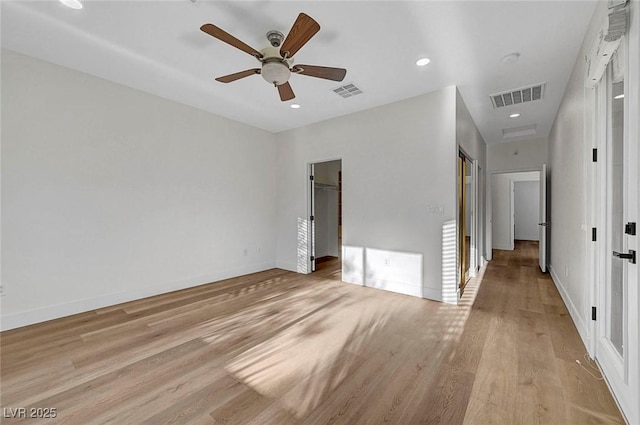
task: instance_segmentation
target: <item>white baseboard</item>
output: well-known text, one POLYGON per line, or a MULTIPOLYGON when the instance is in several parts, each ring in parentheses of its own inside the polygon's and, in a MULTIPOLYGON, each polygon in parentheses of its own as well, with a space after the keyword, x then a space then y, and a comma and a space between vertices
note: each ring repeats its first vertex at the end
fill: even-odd
POLYGON ((96 297, 72 301, 64 303, 2 316, 0 326, 0 330, 4 331, 59 318, 140 299, 214 282, 230 278, 267 270, 276 267, 271 261, 212 273, 205 275, 187 278, 182 280, 110 294, 102 295, 96 297))
POLYGON ((520 236, 516 236, 515 235, 514 240, 519 241, 538 241, 539 243, 539 238, 536 234, 536 236, 532 236, 522 235, 520 236))
POLYGON ((586 324, 585 323, 578 310, 565 289, 564 285, 552 266, 548 263, 547 267, 554 283, 560 294, 565 304, 576 327, 585 347, 589 347, 589 336, 586 324))
POLYGON ((285 270, 295 272, 297 273, 297 264, 283 261, 280 261, 276 262, 276 267, 285 270))
POLYGON ((494 244, 492 248, 492 249, 503 250, 508 250, 510 251, 514 249, 511 245, 494 244))
POLYGON ((422 297, 422 288, 417 285, 410 285, 405 283, 399 282, 383 279, 377 279, 369 277, 366 282, 364 286, 388 291, 417 297, 422 297))
POLYGON ((442 289, 438 289, 423 287, 422 290, 422 298, 428 299, 430 300, 443 302, 442 295, 442 289))

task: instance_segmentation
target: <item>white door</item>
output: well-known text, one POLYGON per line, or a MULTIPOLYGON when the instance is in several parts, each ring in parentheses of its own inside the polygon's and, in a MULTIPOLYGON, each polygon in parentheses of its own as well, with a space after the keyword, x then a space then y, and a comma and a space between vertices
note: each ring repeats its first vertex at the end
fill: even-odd
POLYGON ((547 230, 548 223, 547 220, 547 210, 546 199, 547 201, 546 190, 547 186, 546 181, 547 175, 546 164, 542 164, 542 169, 540 173, 540 184, 539 219, 538 227, 539 229, 539 265, 542 272, 547 272, 546 258, 547 230))
POLYGON ((630 118, 627 109, 629 96, 625 97, 625 72, 619 71, 625 69, 622 58, 615 55, 610 64, 606 74, 598 88, 598 96, 602 102, 600 120, 602 140, 598 149, 600 177, 602 184, 599 197, 602 234, 599 249, 600 273, 598 291, 596 351, 595 355, 615 395, 630 423, 640 422, 639 390, 639 371, 640 355, 638 351, 638 332, 639 318, 637 308, 638 298, 636 253, 637 239, 633 216, 637 218, 638 192, 634 182, 638 182, 638 165, 631 155, 638 150, 638 139, 629 137, 628 125, 630 118), (604 154, 600 161, 600 151, 604 154))

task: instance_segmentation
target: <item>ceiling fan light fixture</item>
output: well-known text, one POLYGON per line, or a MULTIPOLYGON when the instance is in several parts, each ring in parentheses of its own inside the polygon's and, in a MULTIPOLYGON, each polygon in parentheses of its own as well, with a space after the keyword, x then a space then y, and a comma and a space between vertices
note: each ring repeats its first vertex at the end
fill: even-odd
POLYGON ((280 61, 273 61, 271 62, 265 62, 262 67, 261 74, 264 79, 270 84, 279 85, 283 84, 287 82, 290 76, 291 72, 286 64, 280 61))
POLYGON ((62 4, 70 8, 78 10, 83 8, 83 5, 77 0, 59 0, 62 4))
POLYGON ((416 61, 416 65, 419 66, 425 66, 429 64, 431 60, 430 59, 425 57, 426 58, 421 58, 416 61))

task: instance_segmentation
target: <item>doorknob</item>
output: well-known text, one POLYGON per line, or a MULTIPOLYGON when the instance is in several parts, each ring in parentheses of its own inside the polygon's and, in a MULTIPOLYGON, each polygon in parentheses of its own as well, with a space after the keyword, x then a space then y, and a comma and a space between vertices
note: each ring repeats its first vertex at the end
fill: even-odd
POLYGON ((617 257, 621 259, 627 259, 630 263, 635 264, 636 264, 636 251, 634 250, 629 250, 629 252, 627 253, 622 253, 615 251, 612 253, 614 257, 617 257))

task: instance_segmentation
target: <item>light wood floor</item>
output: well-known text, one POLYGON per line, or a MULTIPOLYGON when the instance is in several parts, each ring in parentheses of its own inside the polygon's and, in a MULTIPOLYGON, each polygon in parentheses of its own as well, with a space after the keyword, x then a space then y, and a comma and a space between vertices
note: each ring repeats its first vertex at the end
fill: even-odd
POLYGON ((535 243, 519 243, 515 252, 497 251, 482 278, 469 281, 462 306, 451 306, 411 297, 340 283, 338 268, 328 266, 308 277, 276 269, 1 333, 2 407, 56 407, 57 419, 4 419, 1 423, 130 424, 381 424, 568 424, 623 423, 606 385, 592 377, 576 360, 584 362, 585 349, 550 278, 538 271, 535 243))

